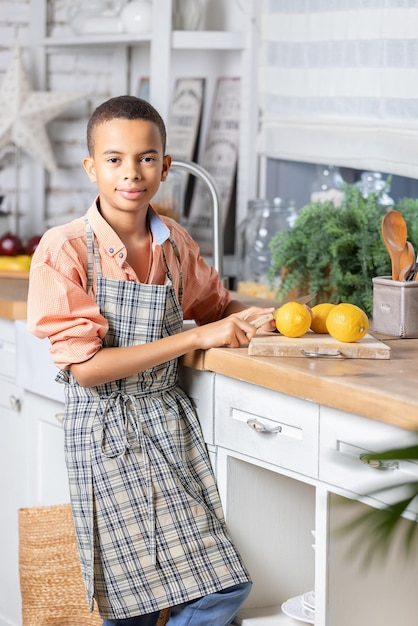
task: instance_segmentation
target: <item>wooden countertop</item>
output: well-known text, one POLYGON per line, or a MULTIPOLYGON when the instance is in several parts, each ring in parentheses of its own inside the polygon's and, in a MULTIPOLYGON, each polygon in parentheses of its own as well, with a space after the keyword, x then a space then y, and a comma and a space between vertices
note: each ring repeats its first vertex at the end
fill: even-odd
MULTIPOLYGON (((401 339, 373 334, 391 347, 391 358, 387 360, 355 359, 335 360, 331 358, 268 357, 248 356, 247 348, 234 349, 218 348, 204 352, 199 351, 186 355, 182 360, 184 365, 198 369, 206 369, 267 388, 328 406, 413 430, 418 430, 418 339, 401 339)), ((26 318, 26 303, 29 280, 21 278, 0 278, 0 317, 13 320, 26 318)), ((250 304, 270 306, 268 301, 240 298, 250 304)))
POLYGON ((22 320, 26 319, 27 313, 27 300, 28 286, 29 282, 27 278, 0 277, 0 317, 3 318, 13 320, 22 320))

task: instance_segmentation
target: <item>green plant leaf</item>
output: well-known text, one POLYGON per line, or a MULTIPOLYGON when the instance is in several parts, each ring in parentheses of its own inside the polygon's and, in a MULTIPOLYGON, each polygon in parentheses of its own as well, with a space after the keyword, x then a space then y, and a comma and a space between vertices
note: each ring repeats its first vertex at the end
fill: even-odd
MULTIPOLYGON (((331 202, 309 204, 302 208, 293 227, 272 237, 270 244, 272 255, 268 276, 271 285, 276 282, 277 276, 282 276, 282 282, 278 292, 278 301, 283 301, 288 293, 296 288, 300 293, 317 292, 316 302, 347 302, 360 306, 370 318, 373 311, 373 277, 391 275, 390 259, 381 235, 381 225, 386 209, 379 204, 379 196, 371 193, 365 200, 355 185, 344 185, 345 194, 342 206, 338 208, 331 202)), ((403 214, 408 227, 408 238, 418 253, 418 199, 402 199, 395 208, 403 214)))

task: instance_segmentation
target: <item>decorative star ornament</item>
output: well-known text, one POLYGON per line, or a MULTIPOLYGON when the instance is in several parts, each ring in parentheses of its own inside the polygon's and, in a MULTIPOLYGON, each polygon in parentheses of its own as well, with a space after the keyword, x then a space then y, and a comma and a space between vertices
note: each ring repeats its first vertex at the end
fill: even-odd
POLYGON ((65 110, 69 105, 84 96, 80 94, 64 94, 32 91, 29 76, 24 65, 20 49, 16 48, 10 65, 0 86, 0 150, 11 143, 20 148, 27 154, 34 158, 39 159, 47 170, 51 172, 55 171, 57 168, 51 144, 46 131, 45 124, 65 110))

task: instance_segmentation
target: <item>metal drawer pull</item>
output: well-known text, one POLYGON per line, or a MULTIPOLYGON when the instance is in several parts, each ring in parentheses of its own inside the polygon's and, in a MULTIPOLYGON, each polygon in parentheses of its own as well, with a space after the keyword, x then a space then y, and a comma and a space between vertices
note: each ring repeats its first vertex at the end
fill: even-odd
POLYGON ((59 413, 55 414, 55 419, 62 424, 64 419, 64 413, 59 413))
POLYGON ((279 425, 276 427, 271 427, 267 426, 258 420, 254 418, 252 418, 247 420, 247 425, 257 432, 269 433, 274 434, 279 433, 282 431, 282 427, 283 426, 279 425))
POLYGON ((382 470, 382 471, 399 469, 399 465, 398 461, 392 460, 385 461, 380 459, 370 459, 368 454, 364 453, 359 456, 360 461, 375 469, 382 470))
POLYGON ((342 352, 338 350, 333 352, 312 352, 301 349, 301 354, 307 357, 317 358, 332 357, 343 357, 343 356, 342 352))
POLYGON ((10 404, 12 409, 18 412, 20 412, 21 408, 21 400, 13 395, 11 395, 9 399, 10 400, 10 404))

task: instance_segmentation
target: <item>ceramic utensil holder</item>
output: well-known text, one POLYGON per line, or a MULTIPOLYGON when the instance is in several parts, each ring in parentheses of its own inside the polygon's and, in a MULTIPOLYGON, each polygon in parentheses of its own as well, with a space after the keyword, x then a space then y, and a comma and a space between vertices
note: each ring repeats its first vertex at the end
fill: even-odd
POLYGON ((406 338, 418 338, 418 281, 395 281, 387 276, 373 278, 373 330, 377 332, 397 337, 406 338))

